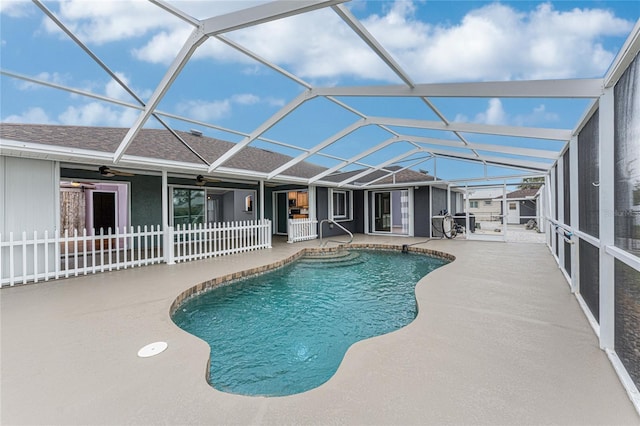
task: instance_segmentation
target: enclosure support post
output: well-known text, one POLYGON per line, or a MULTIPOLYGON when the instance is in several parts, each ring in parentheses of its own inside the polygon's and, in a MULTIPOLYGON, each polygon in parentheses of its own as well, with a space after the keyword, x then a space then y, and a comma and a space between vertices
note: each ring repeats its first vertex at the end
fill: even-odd
POLYGON ((600 99, 599 106, 599 195, 600 202, 599 217, 600 265, 599 282, 599 298, 600 348, 614 350, 615 334, 615 289, 614 285, 615 273, 615 258, 606 252, 606 247, 614 245, 615 218, 614 213, 614 173, 615 161, 613 148, 614 144, 614 88, 606 88, 600 99))

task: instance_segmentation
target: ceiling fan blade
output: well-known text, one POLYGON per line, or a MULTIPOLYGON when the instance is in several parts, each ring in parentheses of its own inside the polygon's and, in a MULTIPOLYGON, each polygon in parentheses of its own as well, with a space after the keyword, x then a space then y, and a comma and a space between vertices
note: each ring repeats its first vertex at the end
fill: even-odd
POLYGON ((198 175, 196 178, 196 185, 200 186, 204 186, 207 182, 220 182, 220 180, 218 179, 206 177, 202 175, 198 175))
POLYGON ((104 176, 106 177, 121 176, 126 176, 128 177, 135 176, 135 174, 118 170, 109 168, 110 167, 105 166, 101 166, 100 168, 99 166, 99 173, 104 176))

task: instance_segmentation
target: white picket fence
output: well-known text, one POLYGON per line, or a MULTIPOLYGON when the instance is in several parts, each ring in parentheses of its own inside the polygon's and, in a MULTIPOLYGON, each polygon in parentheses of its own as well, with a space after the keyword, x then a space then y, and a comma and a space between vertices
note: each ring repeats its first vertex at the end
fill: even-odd
POLYGON ((317 219, 302 218, 300 219, 289 219, 288 238, 288 243, 291 243, 308 240, 315 239, 318 237, 317 230, 317 226, 318 222, 317 219))
POLYGON ((176 262, 180 262, 256 250, 271 247, 271 221, 266 220, 190 225, 177 227, 174 233, 174 249, 173 258, 176 262))
POLYGON ((22 283, 35 282, 130 268, 165 262, 169 264, 271 247, 271 225, 269 220, 236 222, 193 227, 167 228, 166 232, 158 226, 117 229, 112 233, 110 229, 97 235, 89 235, 86 229, 81 233, 65 231, 62 235, 58 232, 27 233, 0 235, 0 287, 22 283), (163 251, 163 246, 168 246, 169 250, 163 251), (164 244, 165 239, 174 243, 164 244))

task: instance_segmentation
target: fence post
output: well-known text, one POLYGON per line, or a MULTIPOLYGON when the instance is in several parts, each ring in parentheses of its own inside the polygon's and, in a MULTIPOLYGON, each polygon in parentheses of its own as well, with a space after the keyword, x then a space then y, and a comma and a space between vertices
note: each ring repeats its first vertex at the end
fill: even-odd
POLYGON ((173 245, 174 237, 174 227, 166 227, 164 234, 164 261, 169 265, 175 265, 174 252, 174 243, 173 245))
POLYGON ((287 243, 291 244, 292 243, 294 242, 294 228, 293 221, 292 219, 288 219, 288 236, 287 243))
POLYGON ((267 248, 272 248, 272 238, 271 225, 271 221, 267 219, 263 221, 265 225, 264 230, 266 235, 267 243, 267 248))

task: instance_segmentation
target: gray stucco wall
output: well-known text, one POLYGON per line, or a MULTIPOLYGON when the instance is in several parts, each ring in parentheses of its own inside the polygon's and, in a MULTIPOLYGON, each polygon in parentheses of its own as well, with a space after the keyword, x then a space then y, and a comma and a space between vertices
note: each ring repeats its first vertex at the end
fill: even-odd
POLYGON ((417 237, 429 237, 430 227, 430 218, 429 214, 430 210, 429 199, 429 187, 419 187, 418 189, 414 189, 414 211, 413 215, 414 219, 414 235, 417 237))
MULTIPOLYGON (((349 221, 339 221, 338 223, 352 233, 364 232, 363 219, 356 219, 356 215, 362 217, 363 217, 363 206, 357 207, 356 202, 357 197, 355 196, 356 192, 351 193, 354 198, 353 211, 354 218, 349 221), (361 228, 358 228, 358 221, 362 222, 361 228)), ((317 207, 317 216, 319 224, 323 220, 328 218, 329 200, 329 188, 319 187, 316 189, 317 207)), ((330 228, 329 225, 325 224, 322 230, 323 236, 328 236, 345 235, 344 231, 337 227, 330 228)))
POLYGON ((232 193, 235 195, 234 206, 234 214, 235 220, 242 221, 253 220, 257 217, 255 211, 256 192, 248 190, 236 190, 232 193), (247 211, 246 209, 245 200, 247 196, 253 196, 253 211, 247 211))

